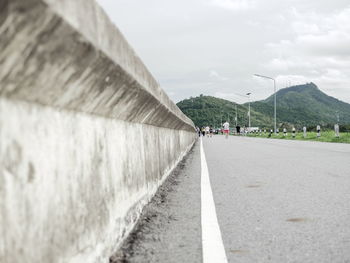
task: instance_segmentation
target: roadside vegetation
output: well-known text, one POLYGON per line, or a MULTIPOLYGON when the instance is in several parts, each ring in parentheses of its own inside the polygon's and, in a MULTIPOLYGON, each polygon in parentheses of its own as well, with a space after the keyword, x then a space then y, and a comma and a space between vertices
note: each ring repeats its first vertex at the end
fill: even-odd
POLYGON ((350 143, 350 132, 340 132, 339 134, 339 138, 336 137, 334 131, 330 130, 326 131, 321 131, 321 136, 317 138, 317 133, 315 132, 307 132, 307 135, 305 139, 302 132, 297 132, 295 138, 293 138, 292 133, 288 132, 286 136, 284 136, 283 132, 276 135, 272 134, 270 138, 269 133, 257 133, 251 133, 247 136, 251 137, 264 138, 279 139, 290 140, 294 140, 315 141, 325 142, 344 143, 350 143))

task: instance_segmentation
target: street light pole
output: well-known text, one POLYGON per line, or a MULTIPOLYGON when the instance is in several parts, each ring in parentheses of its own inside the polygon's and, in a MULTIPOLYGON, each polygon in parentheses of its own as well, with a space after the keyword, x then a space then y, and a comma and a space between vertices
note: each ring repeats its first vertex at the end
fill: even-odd
POLYGON ((237 103, 235 106, 235 111, 236 115, 235 120, 236 128, 237 126, 237 103))
POLYGON ((222 125, 220 127, 222 128, 223 123, 222 122, 223 112, 221 110, 220 115, 221 121, 220 125, 222 125))
POLYGON ((276 94, 277 96, 276 89, 276 81, 277 80, 273 79, 274 83, 274 126, 275 134, 277 133, 276 120, 276 94))
POLYGON ((339 124, 339 112, 340 111, 336 110, 337 124, 339 124))
MULTIPOLYGON (((249 132, 250 130, 251 125, 250 118, 250 95, 253 93, 247 93, 244 95, 236 93, 235 94, 239 96, 248 98, 249 105, 248 110, 248 120, 249 132)), ((236 127, 237 125, 237 104, 236 106, 236 127)))
POLYGON ((250 133, 251 125, 251 117, 250 119, 251 115, 250 102, 250 97, 251 93, 247 93, 246 95, 248 96, 249 102, 248 117, 249 127, 249 131, 250 133))
POLYGON ((274 84, 274 130, 275 134, 277 133, 277 129, 276 114, 276 94, 277 96, 276 91, 276 80, 274 78, 262 75, 256 74, 254 74, 254 76, 267 79, 273 80, 274 84))

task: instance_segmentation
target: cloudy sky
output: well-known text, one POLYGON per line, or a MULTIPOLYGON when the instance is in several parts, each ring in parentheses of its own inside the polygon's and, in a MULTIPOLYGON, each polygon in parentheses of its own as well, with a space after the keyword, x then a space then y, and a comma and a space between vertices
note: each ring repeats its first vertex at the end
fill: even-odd
POLYGON ((176 102, 189 97, 202 94, 215 96, 241 103, 246 102, 247 98, 237 95, 251 92, 252 100, 264 99, 273 93, 273 84, 270 80, 253 77, 254 72, 276 78, 278 89, 291 85, 313 82, 323 91, 350 104, 350 0, 198 0, 98 0, 113 21, 126 37, 128 41, 169 96, 176 102))

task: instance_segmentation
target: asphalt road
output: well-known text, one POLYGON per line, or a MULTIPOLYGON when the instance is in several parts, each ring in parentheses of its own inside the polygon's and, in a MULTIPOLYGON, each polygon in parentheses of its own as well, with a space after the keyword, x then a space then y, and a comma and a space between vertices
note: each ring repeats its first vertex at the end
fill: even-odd
POLYGON ((226 253, 229 262, 350 262, 350 145, 325 143, 250 138, 244 137, 231 137, 227 140, 222 136, 203 139, 204 146, 218 218, 226 253))
MULTIPOLYGON (((237 137, 216 136, 212 138, 203 138, 203 143, 221 236, 228 262, 333 262, 350 262, 350 144, 338 144, 237 137)), ((203 219, 201 212, 201 170, 200 142, 196 144, 192 151, 162 187, 156 197, 145 209, 141 223, 132 236, 123 246, 122 260, 114 262, 202 262, 203 256, 201 234, 203 219)))

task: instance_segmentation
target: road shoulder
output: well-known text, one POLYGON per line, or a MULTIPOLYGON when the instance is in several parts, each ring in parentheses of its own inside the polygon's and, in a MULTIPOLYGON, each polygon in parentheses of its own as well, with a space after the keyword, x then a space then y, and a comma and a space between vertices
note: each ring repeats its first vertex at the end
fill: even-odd
POLYGON ((200 187, 200 175, 201 171, 200 162, 200 144, 198 140, 189 153, 174 170, 157 192, 149 204, 145 206, 140 219, 136 227, 122 245, 120 250, 113 255, 110 260, 111 263, 124 262, 202 262, 201 233, 200 187))

